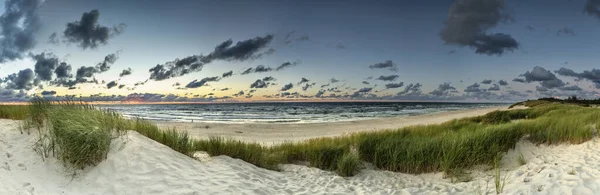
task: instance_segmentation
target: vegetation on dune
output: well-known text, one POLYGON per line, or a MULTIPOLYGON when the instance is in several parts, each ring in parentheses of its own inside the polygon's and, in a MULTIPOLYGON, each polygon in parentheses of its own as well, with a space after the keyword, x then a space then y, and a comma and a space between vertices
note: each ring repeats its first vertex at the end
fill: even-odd
POLYGON ((259 167, 276 170, 279 164, 305 164, 325 170, 333 171, 342 176, 351 176, 358 173, 364 162, 369 163, 380 169, 408 173, 444 172, 455 181, 464 176, 464 170, 476 165, 498 166, 498 159, 509 150, 514 148, 517 142, 524 137, 537 144, 582 143, 592 138, 594 131, 600 127, 600 109, 561 102, 544 100, 528 101, 521 104, 532 108, 491 112, 485 115, 448 121, 437 125, 425 125, 406 127, 401 129, 359 133, 338 137, 313 139, 297 143, 286 143, 269 147, 254 143, 249 143, 216 137, 205 140, 191 139, 188 134, 174 129, 162 130, 149 121, 138 119, 131 120, 109 111, 103 111, 87 105, 68 102, 49 103, 37 98, 28 106, 0 106, 0 118, 24 119, 23 126, 32 126, 37 128, 40 136, 39 147, 42 154, 56 154, 59 158, 77 168, 93 165, 107 157, 110 140, 123 134, 125 130, 133 130, 186 155, 190 155, 195 151, 207 151, 211 156, 224 155, 243 160, 259 167))

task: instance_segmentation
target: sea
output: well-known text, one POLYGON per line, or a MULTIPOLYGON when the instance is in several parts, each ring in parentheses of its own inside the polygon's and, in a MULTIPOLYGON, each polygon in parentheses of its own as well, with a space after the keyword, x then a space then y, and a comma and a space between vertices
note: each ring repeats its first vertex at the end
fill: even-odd
POLYGON ((442 112, 507 105, 496 103, 453 103, 431 102, 271 102, 267 103, 229 103, 175 104, 128 104, 102 105, 98 107, 118 112, 129 118, 141 118, 159 121, 199 122, 216 123, 314 123, 363 120, 379 118, 393 117, 412 116, 442 112))

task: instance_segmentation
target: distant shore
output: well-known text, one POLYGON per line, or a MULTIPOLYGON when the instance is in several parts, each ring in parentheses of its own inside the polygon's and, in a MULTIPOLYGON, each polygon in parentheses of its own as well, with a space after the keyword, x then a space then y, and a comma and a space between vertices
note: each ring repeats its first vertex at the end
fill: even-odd
POLYGON ((437 124, 454 119, 482 115, 497 110, 506 110, 508 106, 498 106, 492 107, 434 113, 415 116, 384 118, 354 121, 319 123, 309 123, 301 124, 297 123, 279 124, 230 124, 195 122, 174 122, 156 121, 157 125, 162 128, 175 128, 181 131, 187 131, 192 137, 206 139, 212 136, 216 136, 249 142, 257 142, 265 145, 269 145, 287 142, 295 142, 314 138, 339 136, 356 132, 371 131, 390 129, 395 129, 407 126, 437 124))

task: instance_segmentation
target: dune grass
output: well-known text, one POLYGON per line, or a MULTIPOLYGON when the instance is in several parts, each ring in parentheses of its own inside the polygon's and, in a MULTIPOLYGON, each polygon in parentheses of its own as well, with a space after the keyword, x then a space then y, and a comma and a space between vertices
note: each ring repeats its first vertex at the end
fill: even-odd
POLYGON ((346 136, 313 139, 296 143, 286 143, 268 147, 255 143, 247 143, 235 140, 213 137, 205 140, 191 139, 187 133, 172 129, 162 130, 150 121, 139 119, 126 119, 112 112, 100 110, 90 106, 70 102, 56 103, 46 103, 41 100, 36 100, 29 105, 30 109, 23 114, 24 107, 0 106, 0 117, 6 118, 19 119, 25 115, 33 123, 48 128, 50 133, 46 145, 62 159, 79 168, 97 163, 106 157, 109 140, 123 134, 125 130, 133 130, 186 155, 190 155, 195 151, 207 151, 211 156, 224 155, 243 160, 259 167, 276 170, 279 164, 305 164, 325 170, 333 171, 342 176, 351 176, 358 173, 363 163, 370 163, 379 169, 407 173, 444 172, 451 177, 459 177, 467 169, 475 165, 487 165, 493 168, 501 155, 514 148, 517 142, 524 137, 537 144, 581 143, 590 140, 600 126, 600 109, 575 105, 554 103, 536 103, 533 108, 492 112, 481 116, 452 120, 441 124, 412 126, 394 130, 357 133, 346 136))

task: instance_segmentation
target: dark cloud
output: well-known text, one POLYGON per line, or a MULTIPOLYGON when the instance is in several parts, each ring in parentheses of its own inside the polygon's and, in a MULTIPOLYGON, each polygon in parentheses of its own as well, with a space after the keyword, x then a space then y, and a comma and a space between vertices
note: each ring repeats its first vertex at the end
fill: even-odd
POLYGON ((454 50, 452 50, 447 53, 449 54, 453 54, 457 52, 454 50))
POLYGON ((488 34, 487 30, 496 26, 501 22, 511 21, 512 19, 505 9, 504 0, 457 0, 449 7, 448 16, 445 22, 445 26, 440 33, 441 39, 447 44, 451 44, 475 48, 475 52, 479 54, 496 55, 500 55, 507 51, 511 51, 519 47, 519 43, 509 34, 500 33, 488 34))
POLYGON ((346 46, 344 44, 340 43, 339 43, 335 45, 335 48, 340 49, 346 49, 346 46))
POLYGON ((292 89, 294 85, 291 83, 285 85, 279 90, 282 91, 286 91, 292 89))
POLYGON ((315 95, 315 97, 320 98, 322 97, 325 92, 325 90, 319 90, 315 95))
POLYGON ((109 39, 115 35, 121 34, 126 26, 125 24, 121 24, 117 26, 109 27, 98 24, 98 19, 100 15, 99 10, 92 10, 89 12, 84 12, 80 20, 72 22, 67 23, 66 28, 63 32, 64 37, 66 42, 71 43, 75 43, 79 45, 82 49, 93 48, 99 47, 98 46, 107 44, 109 39))
POLYGON ((496 84, 493 84, 493 86, 488 88, 487 90, 490 91, 499 91, 500 90, 500 86, 496 84))
POLYGON ((117 87, 120 89, 121 89, 125 87, 127 85, 122 84, 117 87))
POLYGON ((368 85, 371 84, 367 81, 362 81, 362 84, 368 85))
POLYGON ((250 88, 266 88, 271 84, 270 81, 274 81, 276 79, 268 75, 268 77, 263 78, 262 80, 260 79, 256 80, 255 82, 250 85, 250 88))
POLYGON ((358 90, 351 95, 352 98, 362 97, 363 96, 367 93, 371 92, 373 88, 365 87, 367 88, 362 88, 358 90))
POLYGON ((550 89, 540 86, 536 86, 536 91, 541 92, 545 92, 549 90, 550 89))
POLYGON ((221 79, 217 76, 213 77, 206 77, 200 80, 201 81, 195 80, 194 80, 189 83, 184 87, 188 88, 196 88, 204 86, 206 83, 211 82, 215 82, 220 80, 221 79))
POLYGON ((56 77, 60 79, 61 78, 68 78, 72 77, 71 71, 72 71, 72 66, 64 62, 61 62, 55 70, 56 77))
POLYGON ((390 83, 385 85, 386 89, 400 88, 400 87, 404 86, 404 83, 402 82, 398 82, 400 83, 390 83))
POLYGON ((561 87, 565 85, 566 85, 563 81, 559 79, 551 72, 541 67, 537 66, 535 67, 534 67, 532 71, 528 71, 519 76, 521 76, 525 77, 524 81, 528 83, 535 82, 540 82, 540 84, 544 87, 552 89, 552 88, 561 87))
POLYGON ((34 48, 36 44, 36 40, 35 38, 37 33, 40 28, 40 19, 38 14, 38 10, 42 4, 44 0, 6 0, 4 3, 5 7, 4 12, 0 17, 0 63, 22 58, 26 52, 34 48))
POLYGON ((485 79, 480 83, 485 84, 491 84, 492 82, 493 81, 489 79, 485 79))
POLYGON ((233 96, 238 97, 239 96, 243 96, 245 94, 243 90, 239 91, 238 93, 234 94, 233 95, 233 96))
POLYGON ((226 72, 222 74, 222 78, 224 78, 229 77, 233 75, 233 71, 228 71, 230 72, 226 72))
POLYGON ((565 91, 582 91, 583 89, 575 85, 571 85, 573 86, 567 86, 561 87, 558 89, 565 91))
POLYGON ((576 35, 573 29, 569 28, 565 28, 567 27, 563 28, 562 28, 557 31, 556 35, 558 36, 563 35, 567 35, 574 36, 576 35))
POLYGON ((132 69, 130 68, 129 68, 122 70, 122 71, 119 75, 119 77, 121 77, 129 75, 133 74, 132 73, 132 69))
POLYGON ((587 14, 593 16, 594 16, 600 19, 600 0, 586 0, 583 11, 587 14))
POLYGON ((178 82, 174 83, 172 86, 174 87, 179 86, 182 84, 178 82))
POLYGON ((524 83, 527 82, 523 79, 521 78, 516 78, 511 81, 516 82, 524 83))
POLYGON ((481 86, 477 83, 475 83, 472 85, 467 86, 465 90, 464 91, 464 92, 471 93, 476 93, 484 91, 478 87, 480 87, 481 86))
POLYGON ((147 82, 149 81, 147 80, 143 81, 140 81, 135 83, 134 86, 139 86, 143 85, 147 82))
POLYGON ((111 65, 115 63, 119 56, 115 53, 111 54, 108 54, 103 61, 96 64, 96 66, 91 67, 87 66, 83 66, 77 69, 74 81, 67 79, 71 77, 70 72, 71 66, 66 64, 60 64, 55 71, 58 79, 53 83, 67 87, 73 87, 79 83, 96 83, 97 81, 93 79, 94 75, 108 71, 111 67, 111 65), (64 75, 70 75, 67 77, 64 75), (60 77, 59 75, 58 71, 60 73, 60 77))
POLYGON ((600 69, 584 70, 584 71, 580 73, 576 73, 576 72, 570 69, 562 67, 558 70, 554 72, 558 74, 558 75, 570 77, 574 77, 576 81, 585 80, 586 80, 590 81, 594 83, 596 88, 600 89, 600 69))
POLYGON ((310 84, 308 83, 306 83, 302 88, 303 91, 305 91, 309 89, 309 88, 314 86, 315 85, 317 84, 314 82, 310 84))
POLYGON ((331 78, 330 81, 330 83, 336 83, 340 81, 341 80, 334 79, 336 78, 331 78))
POLYGON ((56 68, 59 66, 59 62, 57 57, 54 55, 50 53, 46 53, 42 52, 41 54, 35 55, 31 55, 31 56, 36 62, 34 68, 34 72, 36 73, 36 77, 42 81, 51 81, 56 68))
POLYGON ((299 85, 303 83, 308 83, 310 80, 303 77, 302 79, 301 77, 301 81, 297 83, 299 85))
POLYGON ((105 86, 109 89, 110 89, 118 85, 119 84, 115 81, 112 81, 110 82, 105 86))
POLYGON ((259 52, 268 45, 273 38, 273 35, 267 35, 263 37, 257 37, 239 42, 234 45, 231 39, 228 40, 216 46, 213 52, 207 55, 195 55, 187 57, 183 59, 177 59, 173 61, 167 62, 164 64, 159 64, 150 69, 151 74, 150 79, 158 81, 181 76, 194 72, 201 71, 204 65, 210 63, 215 60, 234 61, 242 61, 260 58, 264 54, 270 54, 275 50, 269 50, 263 53, 259 52))
POLYGON ((419 83, 413 84, 411 83, 406 86, 403 91, 397 93, 397 95, 402 95, 409 96, 420 95, 422 93, 420 88, 423 86, 419 83))
POLYGON ((447 96, 451 94, 452 93, 456 92, 456 88, 450 85, 450 83, 443 83, 438 86, 438 88, 430 92, 430 94, 438 97, 443 96, 447 96))
POLYGON ((44 96, 51 96, 56 95, 56 91, 42 91, 40 94, 44 96))
POLYGON ((299 64, 300 62, 298 61, 294 61, 296 62, 285 62, 276 68, 276 71, 279 71, 289 67, 295 66, 299 64))
POLYGON ((499 85, 504 86, 508 85, 508 82, 507 82, 503 80, 499 80, 498 83, 499 85))
POLYGON ((397 65, 392 62, 391 60, 387 60, 387 61, 370 65, 369 66, 370 69, 387 69, 391 71, 396 72, 398 71, 397 65))
POLYGON ((220 91, 227 91, 231 89, 232 88, 226 88, 228 87, 220 89, 220 91))
POLYGON ((105 56, 104 60, 96 65, 96 70, 100 73, 108 71, 111 67, 111 65, 115 63, 118 58, 117 54, 118 52, 117 53, 113 53, 106 56, 105 56))
POLYGON ((323 86, 322 84, 320 88, 322 88, 330 86, 330 84, 324 84, 323 86))
POLYGON ((6 84, 6 88, 11 89, 15 89, 19 90, 21 89, 28 90, 32 88, 34 84, 33 81, 35 77, 34 71, 28 68, 28 69, 21 70, 17 73, 12 73, 14 74, 9 75, 4 79, 3 79, 6 84))
POLYGON ((246 75, 252 73, 259 73, 268 72, 272 71, 272 68, 264 66, 265 65, 259 65, 255 68, 251 68, 253 67, 247 69, 240 74, 242 75, 246 75))
POLYGON ((375 80, 390 81, 395 81, 399 76, 400 75, 395 75, 383 76, 384 75, 380 76, 375 80))

